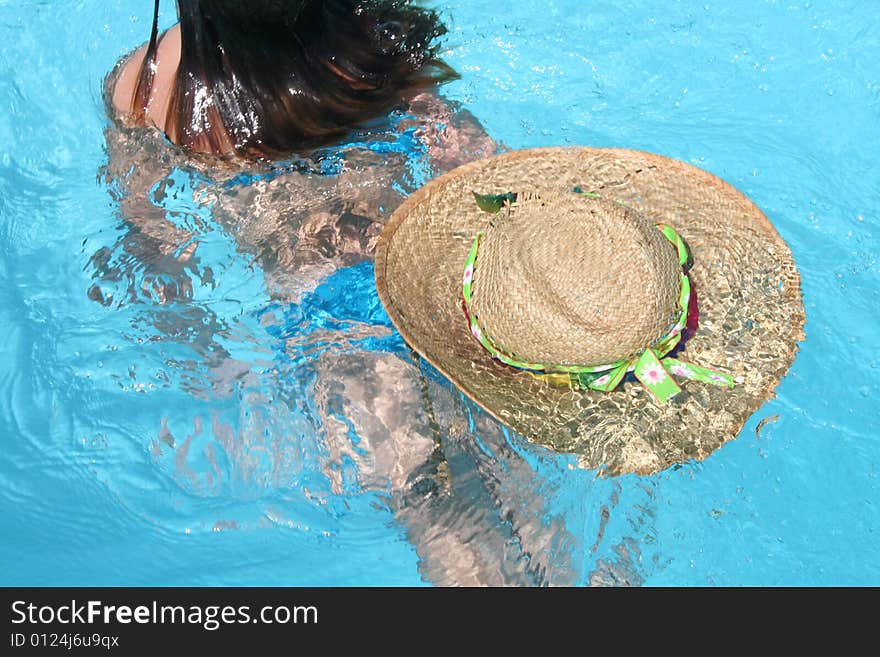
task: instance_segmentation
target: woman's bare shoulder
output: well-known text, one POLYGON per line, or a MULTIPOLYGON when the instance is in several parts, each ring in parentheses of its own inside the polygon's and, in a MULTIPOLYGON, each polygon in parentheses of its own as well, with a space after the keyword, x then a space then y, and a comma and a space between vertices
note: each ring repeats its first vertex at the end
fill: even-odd
MULTIPOLYGON (((180 25, 175 25, 159 36, 154 78, 146 110, 146 120, 148 125, 164 131, 171 90, 180 60, 181 50, 180 25)), ((130 112, 140 73, 149 45, 145 43, 121 58, 108 77, 105 87, 105 99, 108 111, 114 119, 124 122, 130 112)))

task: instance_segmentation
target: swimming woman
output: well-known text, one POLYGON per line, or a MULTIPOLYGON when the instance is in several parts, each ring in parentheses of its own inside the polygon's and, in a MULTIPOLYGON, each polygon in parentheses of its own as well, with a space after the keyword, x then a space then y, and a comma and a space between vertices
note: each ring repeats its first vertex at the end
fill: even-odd
MULTIPOLYGON (((107 132, 109 162, 105 173, 129 229, 120 247, 147 272, 131 294, 162 304, 192 295, 187 269, 198 256, 199 242, 191 230, 171 220, 162 202, 166 195, 180 193, 173 171, 190 171, 198 181, 190 193, 261 267, 275 300, 296 303, 330 273, 370 257, 383 223, 419 181, 411 170, 417 160, 431 177, 495 151, 495 145, 472 116, 436 96, 436 86, 456 76, 438 57, 438 39, 446 30, 435 13, 401 0, 177 0, 179 23, 160 35, 156 0, 150 41, 123 58, 106 80, 105 100, 113 121, 107 132)), ((386 353, 327 349, 315 361, 316 377, 311 389, 318 421, 314 430, 324 438, 329 461, 354 460, 361 489, 391 490, 391 505, 419 551, 426 576, 440 583, 486 584, 568 582, 571 570, 553 565, 566 555, 564 527, 547 532, 541 522, 521 525, 500 516, 496 477, 481 477, 480 460, 486 458, 472 434, 475 430, 505 452, 503 432, 486 420, 473 429, 464 403, 439 384, 428 382, 413 363, 386 353), (351 445, 350 426, 355 428, 360 444, 351 445), (450 518, 467 519, 454 528, 450 518)), ((526 465, 507 449, 506 468, 525 486, 534 479, 526 465)), ((241 378, 251 375, 218 362, 215 369, 241 378)), ((534 500, 525 500, 526 516, 539 519, 534 500)), ((109 302, 99 283, 90 293, 97 301, 109 302)), ((340 488, 336 469, 327 467, 328 477, 340 488)))

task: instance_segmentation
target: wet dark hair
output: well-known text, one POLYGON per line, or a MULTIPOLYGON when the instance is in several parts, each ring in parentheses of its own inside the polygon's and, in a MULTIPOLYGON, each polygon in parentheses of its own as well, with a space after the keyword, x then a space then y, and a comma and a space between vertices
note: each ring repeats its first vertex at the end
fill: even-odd
MULTIPOLYGON (((177 0, 181 34, 181 59, 171 94, 164 128, 171 142, 195 151, 227 154, 230 142, 236 154, 248 157, 275 157, 328 142, 348 130, 383 115, 415 90, 453 79, 457 74, 437 57, 437 39, 447 31, 435 12, 412 5, 408 0, 177 0)), ((155 72, 159 0, 155 0, 152 33, 132 97, 130 118, 136 123, 144 124, 155 72)))

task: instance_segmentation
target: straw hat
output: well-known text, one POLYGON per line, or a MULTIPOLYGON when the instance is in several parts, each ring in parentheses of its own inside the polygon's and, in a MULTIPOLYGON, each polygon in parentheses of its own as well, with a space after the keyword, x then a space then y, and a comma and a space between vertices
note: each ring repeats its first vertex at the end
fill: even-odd
POLYGON ((703 457, 736 436, 749 416, 767 399, 792 362, 803 334, 804 313, 798 273, 788 247, 761 211, 734 188, 701 169, 657 155, 628 150, 583 148, 521 150, 465 165, 427 184, 402 203, 382 233, 376 253, 376 287, 386 310, 405 340, 476 403, 529 440, 560 452, 579 454, 581 465, 611 474, 655 472, 677 462, 703 457))

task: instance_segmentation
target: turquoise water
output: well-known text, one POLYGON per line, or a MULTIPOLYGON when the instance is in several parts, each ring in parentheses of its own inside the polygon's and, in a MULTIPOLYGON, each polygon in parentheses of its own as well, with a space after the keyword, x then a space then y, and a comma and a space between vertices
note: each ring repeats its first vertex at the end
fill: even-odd
MULTIPOLYGON (((148 36, 149 3, 132 1, 57 3, 0 0, 0 434, 4 443, 0 460, 0 583, 40 585, 338 585, 447 583, 457 578, 456 550, 479 553, 486 571, 528 574, 533 583, 682 585, 879 584, 880 423, 875 410, 880 384, 876 299, 880 293, 880 176, 874 160, 880 146, 880 18, 868 2, 523 2, 500 4, 486 0, 436 3, 451 26, 444 56, 463 76, 443 90, 479 118, 490 135, 508 148, 573 144, 638 148, 691 162, 731 182, 761 206, 791 247, 803 279, 807 339, 775 399, 755 414, 737 439, 706 459, 651 476, 605 479, 510 435, 426 371, 432 391, 468 423, 469 441, 441 435, 455 486, 453 499, 436 513, 409 517, 381 486, 365 485, 351 459, 328 466, 316 401, 317 358, 345 354, 405 358, 406 352, 376 298, 369 262, 338 271, 294 305, 271 297, 265 274, 192 196, 200 181, 180 174, 167 201, 199 238, 200 267, 184 272, 193 294, 172 304, 159 304, 140 293, 104 306, 88 295, 101 274, 100 253, 114 254, 127 230, 100 169, 106 162, 100 81, 116 60, 148 36), (440 548, 439 535, 454 536, 461 546, 440 548), (248 376, 223 373, 229 361, 248 376)), ((116 282, 119 294, 165 274, 133 265, 131 281, 116 282)), ((164 3, 163 27, 172 23, 171 2, 164 3)))

